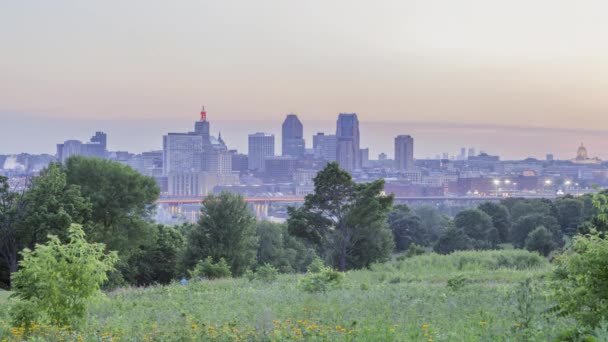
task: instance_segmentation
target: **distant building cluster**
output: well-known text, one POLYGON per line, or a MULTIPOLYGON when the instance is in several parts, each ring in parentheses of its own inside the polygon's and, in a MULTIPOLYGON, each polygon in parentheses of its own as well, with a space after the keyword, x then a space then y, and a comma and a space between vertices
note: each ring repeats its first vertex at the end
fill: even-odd
POLYGON ((339 113, 334 132, 316 132, 308 149, 304 135, 304 126, 296 114, 287 114, 281 128, 281 154, 276 153, 275 135, 264 132, 252 132, 248 137, 248 147, 245 154, 229 148, 220 135, 213 136, 207 114, 203 107, 198 120, 194 124, 193 131, 168 133, 162 137, 162 150, 134 154, 124 151, 108 151, 106 133, 98 132, 87 142, 69 140, 57 145, 57 155, 0 155, 0 175, 9 176, 14 187, 25 186, 27 177, 38 172, 52 161, 64 162, 73 155, 110 159, 128 165, 143 174, 152 177, 157 181, 163 198, 196 198, 226 190, 253 197, 282 196, 301 197, 314 191, 314 177, 328 162, 338 162, 341 167, 351 173, 356 181, 363 182, 381 178, 385 180, 385 191, 399 198, 473 196, 503 197, 536 194, 582 193, 593 186, 608 186, 608 164, 597 158, 590 157, 585 146, 581 144, 571 160, 557 160, 549 152, 544 160, 531 159, 504 161, 497 156, 463 147, 453 156, 443 153, 434 158, 416 158, 415 140, 412 135, 402 134, 394 137, 393 160, 384 151, 375 158, 370 158, 369 148, 361 146, 361 133, 357 113, 339 113))

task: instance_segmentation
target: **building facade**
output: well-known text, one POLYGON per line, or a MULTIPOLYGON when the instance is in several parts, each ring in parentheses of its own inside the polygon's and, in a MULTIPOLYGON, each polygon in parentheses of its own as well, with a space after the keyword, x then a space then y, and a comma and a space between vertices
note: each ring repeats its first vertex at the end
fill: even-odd
POLYGON ((395 169, 402 171, 410 171, 414 170, 414 139, 409 135, 400 135, 395 138, 395 159, 395 169))
POLYGON ((360 141, 359 122, 356 113, 340 113, 337 122, 336 136, 337 138, 337 145, 336 160, 344 170, 352 171, 361 168, 360 149, 360 141))
POLYGON ((274 135, 265 133, 258 132, 258 133, 248 135, 248 166, 249 170, 264 171, 265 163, 266 158, 274 157, 275 140, 274 135))
POLYGON ((305 141, 303 138, 303 126, 301 122, 295 114, 288 114, 282 125, 282 155, 285 156, 300 157, 304 155, 305 151, 305 141))

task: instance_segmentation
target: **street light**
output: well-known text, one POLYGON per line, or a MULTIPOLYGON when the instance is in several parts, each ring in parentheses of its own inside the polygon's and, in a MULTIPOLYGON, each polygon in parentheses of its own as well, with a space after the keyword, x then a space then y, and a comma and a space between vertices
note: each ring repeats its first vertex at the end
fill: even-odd
POLYGON ((500 180, 496 179, 495 178, 493 182, 495 186, 495 189, 496 197, 498 197, 498 187, 500 184, 500 180))

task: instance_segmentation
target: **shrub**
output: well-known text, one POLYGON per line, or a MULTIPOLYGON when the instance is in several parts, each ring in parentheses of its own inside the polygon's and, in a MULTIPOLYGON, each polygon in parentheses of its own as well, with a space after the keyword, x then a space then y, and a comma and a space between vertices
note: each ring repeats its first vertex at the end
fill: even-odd
POLYGON ((315 257, 312 262, 311 262, 307 268, 307 272, 310 273, 317 273, 321 271, 325 266, 323 261, 319 257, 315 257))
POLYGON ((344 278, 344 274, 340 272, 334 270, 330 267, 322 266, 318 272, 309 272, 300 280, 299 285, 300 289, 306 292, 311 293, 326 292, 332 289, 340 288, 342 284, 344 278))
POLYGON ((608 240, 599 238, 596 234, 585 236, 578 236, 574 238, 572 249, 569 253, 558 257, 556 262, 557 267, 554 273, 553 291, 558 304, 555 310, 560 314, 574 317, 579 325, 596 328, 603 319, 608 321, 608 306, 604 303, 608 302, 608 288, 606 279, 608 279, 608 240))
POLYGON ((421 255, 425 253, 425 249, 422 247, 416 244, 412 243, 408 248, 405 253, 405 257, 409 258, 414 256, 421 255))
POLYGON ((447 280, 447 288, 453 291, 457 291, 464 287, 469 281, 467 278, 461 275, 459 275, 455 277, 447 280))
POLYGON ((253 278, 261 281, 264 282, 270 283, 276 281, 278 277, 279 272, 278 271, 275 267, 269 264, 265 264, 265 265, 258 267, 258 268, 254 274, 253 278))
POLYGON ((216 263, 213 262, 213 258, 209 256, 204 260, 199 261, 196 265, 194 269, 189 272, 191 278, 206 278, 211 280, 216 279, 222 278, 231 277, 231 272, 230 267, 224 258, 220 258, 220 260, 216 263))
POLYGON ((27 326, 37 321, 48 321, 54 325, 77 327, 83 323, 86 317, 91 299, 101 294, 100 287, 107 279, 107 272, 111 271, 118 258, 115 252, 105 254, 105 245, 98 243, 89 244, 85 239, 85 235, 80 225, 71 225, 68 231, 69 239, 68 244, 62 244, 56 236, 49 236, 49 241, 44 245, 36 245, 34 252, 26 248, 22 253, 23 259, 20 263, 20 270, 14 274, 13 283, 13 296, 20 300, 12 309, 13 325, 18 326, 23 324, 27 326))
POLYGON ((525 241, 525 248, 530 251, 535 251, 539 253, 544 256, 548 256, 551 252, 556 246, 553 240, 553 234, 549 231, 543 226, 539 226, 531 232, 529 234, 525 241))

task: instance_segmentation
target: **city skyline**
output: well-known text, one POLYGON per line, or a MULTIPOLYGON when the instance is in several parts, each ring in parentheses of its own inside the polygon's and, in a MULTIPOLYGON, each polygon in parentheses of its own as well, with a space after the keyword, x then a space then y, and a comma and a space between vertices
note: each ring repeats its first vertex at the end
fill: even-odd
MULTIPOLYGON (((583 141, 593 156, 608 160, 608 140, 604 138, 608 133, 600 130, 551 129, 547 128, 519 126, 500 126, 500 134, 496 134, 496 127, 481 125, 450 125, 419 121, 406 123, 361 121, 361 147, 370 147, 370 159, 376 159, 378 154, 384 152, 392 159, 394 146, 393 138, 401 134, 410 134, 418 141, 414 158, 433 158, 447 151, 451 156, 457 156, 461 147, 473 147, 477 150, 499 155, 504 159, 516 160, 531 157, 543 160, 548 152, 558 159, 566 160, 575 156, 577 148, 583 141)), ((186 120, 87 120, 75 120, 63 121, 12 117, 4 121, 4 134, 0 135, 0 154, 39 153, 56 154, 56 142, 75 139, 86 141, 92 132, 100 130, 109 134, 108 149, 138 153, 162 149, 162 136, 170 132, 191 130, 192 122, 200 117, 195 106, 186 120), (38 139, 22 139, 29 132, 38 139), (133 130, 138 130, 138 139, 132 139, 133 130), (42 139, 45 134, 50 136, 46 139, 42 139)), ((245 154, 247 150, 247 135, 259 131, 275 134, 278 155, 281 151, 281 122, 287 113, 278 115, 277 120, 267 121, 263 120, 233 121, 221 120, 222 114, 212 110, 214 126, 211 130, 213 134, 223 133, 229 149, 236 149, 245 154)), ((303 124, 306 148, 312 148, 312 138, 316 133, 335 134, 335 118, 326 121, 308 120, 305 116, 298 114, 303 124)), ((339 113, 333 113, 337 119, 339 113)))
MULTIPOLYGON (((0 119, 17 119, 28 115, 41 122, 49 121, 92 120, 120 122, 142 120, 159 122, 167 118, 188 123, 193 107, 204 101, 225 121, 278 120, 291 111, 310 123, 341 112, 358 112, 360 122, 390 122, 405 125, 420 121, 445 127, 479 126, 500 129, 523 126, 552 128, 562 131, 608 130, 608 101, 603 95, 608 77, 608 46, 602 44, 608 24, 603 17, 608 5, 599 1, 580 3, 548 0, 507 2, 470 0, 456 2, 433 0, 379 1, 372 6, 366 1, 285 3, 276 0, 220 2, 182 1, 179 6, 169 6, 159 1, 113 3, 76 3, 60 0, 51 2, 6 2, 0 5, 0 38, 3 48, 0 66, 0 119)), ((578 138, 600 152, 608 149, 582 135, 578 138)), ((28 133, 28 125, 22 125, 14 132, 1 132, 15 137, 28 133)), ((526 153, 525 147, 513 146, 514 151, 495 151, 503 155, 526 153)), ((546 151, 567 158, 564 151, 554 151, 548 143, 546 151)), ((42 131, 36 138, 48 140, 51 133, 42 131)), ((430 132, 429 141, 440 137, 440 132, 430 132)), ((375 156, 374 142, 364 142, 375 156)), ((477 140, 467 144, 481 146, 477 140)), ((439 148, 431 155, 448 149, 439 148)))

